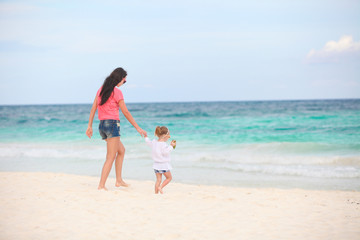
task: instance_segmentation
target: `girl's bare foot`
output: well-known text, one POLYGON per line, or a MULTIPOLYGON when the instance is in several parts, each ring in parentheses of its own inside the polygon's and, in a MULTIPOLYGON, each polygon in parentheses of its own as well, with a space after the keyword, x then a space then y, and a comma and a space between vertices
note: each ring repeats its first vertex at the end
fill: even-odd
POLYGON ((122 187, 120 186, 124 187, 128 187, 131 186, 123 181, 119 181, 121 182, 116 181, 115 186, 118 187, 122 187))
POLYGON ((161 187, 159 187, 158 190, 162 195, 163 193, 163 192, 161 187))
POLYGON ((98 189, 99 190, 103 190, 108 191, 108 190, 104 185, 103 187, 99 186, 98 189))

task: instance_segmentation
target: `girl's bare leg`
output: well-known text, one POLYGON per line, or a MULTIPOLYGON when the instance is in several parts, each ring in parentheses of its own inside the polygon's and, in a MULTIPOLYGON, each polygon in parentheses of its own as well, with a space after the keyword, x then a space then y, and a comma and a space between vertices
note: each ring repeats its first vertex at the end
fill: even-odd
POLYGON ((155 194, 158 194, 160 185, 162 180, 162 174, 160 173, 156 173, 156 179, 157 177, 155 184, 155 194))
POLYGON ((128 187, 129 185, 123 181, 122 176, 122 169, 125 152, 125 148, 121 141, 119 139, 119 144, 117 154, 115 161, 116 182, 115 185, 116 187, 125 186, 123 187, 128 187))
POLYGON ((99 184, 98 189, 103 189, 107 190, 107 188, 105 186, 105 184, 109 174, 112 167, 112 165, 115 159, 116 153, 117 153, 120 139, 119 137, 116 137, 112 138, 106 139, 107 145, 107 151, 106 160, 103 166, 103 167, 99 184))
POLYGON ((163 182, 159 188, 160 193, 163 193, 162 190, 172 179, 172 176, 170 171, 163 173, 166 178, 163 182))

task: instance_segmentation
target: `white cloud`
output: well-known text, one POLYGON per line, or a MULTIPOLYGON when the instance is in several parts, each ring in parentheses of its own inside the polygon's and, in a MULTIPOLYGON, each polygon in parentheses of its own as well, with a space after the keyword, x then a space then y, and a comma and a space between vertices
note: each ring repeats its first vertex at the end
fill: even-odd
POLYGON ((337 62, 351 58, 356 57, 360 57, 360 41, 356 42, 354 41, 352 36, 349 35, 345 35, 340 38, 338 42, 334 41, 328 41, 322 49, 318 50, 312 49, 307 55, 307 62, 311 63, 318 62, 337 62))

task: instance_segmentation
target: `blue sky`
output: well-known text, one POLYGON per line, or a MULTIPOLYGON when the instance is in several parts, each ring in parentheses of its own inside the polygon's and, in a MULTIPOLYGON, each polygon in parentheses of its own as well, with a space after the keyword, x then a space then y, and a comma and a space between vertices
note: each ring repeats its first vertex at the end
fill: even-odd
POLYGON ((0 1, 0 104, 38 104, 91 103, 98 88, 114 68, 122 67, 128 71, 128 81, 122 89, 127 102, 270 100, 297 99, 360 98, 360 1, 349 0, 335 1, 310 0, 294 1, 232 1, 228 0, 216 1, 209 0, 157 1, 60 1, 54 0, 30 1, 0 1))

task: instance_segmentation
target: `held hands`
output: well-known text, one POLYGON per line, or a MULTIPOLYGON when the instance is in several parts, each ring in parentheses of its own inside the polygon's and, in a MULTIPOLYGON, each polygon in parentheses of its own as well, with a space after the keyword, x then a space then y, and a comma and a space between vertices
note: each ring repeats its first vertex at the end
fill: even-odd
POLYGON ((86 131, 86 135, 90 138, 91 138, 93 134, 93 130, 92 127, 89 126, 86 131))
POLYGON ((137 129, 137 130, 142 137, 147 137, 147 132, 140 128, 137 129))

